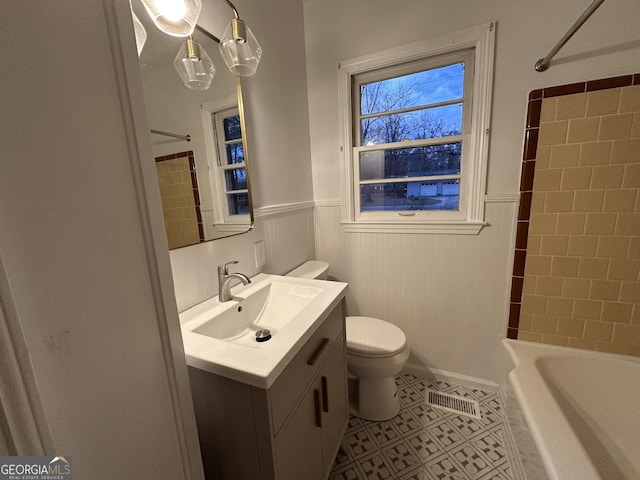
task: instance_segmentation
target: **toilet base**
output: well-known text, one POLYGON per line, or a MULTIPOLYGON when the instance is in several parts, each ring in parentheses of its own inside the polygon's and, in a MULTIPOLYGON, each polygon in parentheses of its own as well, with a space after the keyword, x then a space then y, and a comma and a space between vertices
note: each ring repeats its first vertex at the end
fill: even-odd
POLYGON ((396 416, 400 410, 400 403, 394 376, 380 379, 350 379, 349 383, 350 393, 349 392, 351 414, 364 419, 374 421, 383 421, 388 420, 396 416), (355 391, 351 390, 355 387, 355 391))

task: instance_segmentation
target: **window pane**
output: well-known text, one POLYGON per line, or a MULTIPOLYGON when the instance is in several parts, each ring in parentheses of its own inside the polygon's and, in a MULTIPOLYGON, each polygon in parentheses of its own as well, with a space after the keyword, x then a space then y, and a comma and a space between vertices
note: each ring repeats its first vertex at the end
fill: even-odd
POLYGON ((247 188, 246 173, 245 168, 236 168, 238 169, 226 170, 225 173, 225 182, 227 191, 236 190, 242 190, 247 188))
POLYGON ((227 200, 229 215, 238 215, 249 214, 249 208, 248 193, 239 193, 237 194, 227 194, 227 200))
POLYGON ((462 103, 450 105, 416 111, 365 118, 361 120, 361 145, 372 145, 420 139, 437 138, 462 134, 462 103))
POLYGON ((244 156, 243 145, 241 141, 236 143, 232 143, 225 146, 226 152, 226 161, 228 165, 235 164, 239 164, 244 163, 244 156))
POLYGON ((420 106, 463 98, 464 87, 464 62, 451 65, 371 83, 361 85, 360 89, 361 97, 360 107, 362 115, 378 113, 403 108, 420 106))
POLYGON ((461 142, 444 144, 402 149, 394 149, 360 152, 360 158, 359 167, 361 180, 369 180, 442 175, 456 175, 461 173, 461 153, 462 147, 461 142))
POLYGON ((363 212, 369 211, 444 210, 455 211, 459 210, 459 179, 444 179, 425 182, 413 182, 386 184, 369 184, 360 186, 361 208, 363 212))
POLYGON ((223 119, 223 125, 225 141, 241 139, 242 135, 239 115, 235 116, 229 117, 223 119))

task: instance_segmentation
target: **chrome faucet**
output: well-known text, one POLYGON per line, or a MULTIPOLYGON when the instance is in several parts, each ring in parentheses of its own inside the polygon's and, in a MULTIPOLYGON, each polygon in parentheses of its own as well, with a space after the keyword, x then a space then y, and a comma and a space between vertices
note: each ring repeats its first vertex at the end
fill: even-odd
POLYGON ((219 288, 218 301, 225 302, 232 300, 233 296, 230 291, 230 284, 233 279, 238 279, 245 285, 251 283, 251 280, 245 275, 241 273, 228 273, 228 266, 239 262, 237 261, 231 261, 219 266, 218 267, 218 284, 219 288))

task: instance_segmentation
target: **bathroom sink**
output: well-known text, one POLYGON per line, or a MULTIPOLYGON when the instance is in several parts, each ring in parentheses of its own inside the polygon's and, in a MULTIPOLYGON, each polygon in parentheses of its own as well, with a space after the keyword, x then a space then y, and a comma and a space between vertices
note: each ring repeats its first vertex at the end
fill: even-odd
POLYGON ((195 333, 218 339, 241 344, 250 344, 256 342, 256 332, 267 329, 273 338, 315 298, 324 290, 320 287, 301 285, 285 281, 271 281, 259 285, 255 288, 248 288, 234 296, 233 305, 221 311, 213 309, 209 312, 210 319, 192 331, 195 333))
POLYGON ((220 303, 216 296, 179 314, 187 365, 262 388, 268 388, 322 322, 344 297, 347 283, 262 274, 252 277, 252 283, 248 285, 237 285, 231 289, 232 300, 220 303), (272 336, 265 341, 257 341, 256 332, 267 329, 272 336))

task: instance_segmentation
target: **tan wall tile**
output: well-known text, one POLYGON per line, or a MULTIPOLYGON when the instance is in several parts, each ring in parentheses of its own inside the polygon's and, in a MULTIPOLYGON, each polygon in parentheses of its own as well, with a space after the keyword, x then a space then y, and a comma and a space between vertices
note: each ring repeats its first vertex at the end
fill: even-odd
POLYGON ((588 298, 590 287, 590 279, 572 278, 564 278, 563 285, 562 296, 570 298, 580 298, 584 299, 588 298))
POLYGON ((636 259, 640 259, 640 237, 634 237, 630 239, 628 254, 628 258, 636 259))
POLYGON ((636 325, 624 325, 619 323, 613 326, 613 337, 612 339, 613 343, 616 343, 624 345, 629 345, 631 344, 640 345, 640 326, 636 325))
POLYGON ((540 255, 541 235, 537 234, 532 234, 529 229, 529 233, 527 241, 527 256, 531 254, 532 255, 540 255))
POLYGON ((633 113, 624 113, 626 114, 609 115, 600 117, 600 129, 598 137, 598 140, 619 139, 629 138, 633 122, 633 113))
POLYGON ((529 275, 542 276, 548 276, 551 271, 551 257, 547 256, 527 255, 525 263, 525 276, 529 275))
POLYGON ((589 257, 594 257, 597 249, 597 237, 593 236, 570 236, 569 241, 567 254, 570 256, 589 257))
POLYGON ((546 192, 538 192, 534 191, 532 195, 531 206, 530 213, 544 213, 546 198, 546 192))
POLYGON ((620 97, 620 89, 608 89, 597 91, 587 93, 588 98, 586 112, 586 116, 598 116, 618 113, 618 109, 620 97))
MULTIPOLYGON (((574 304, 573 317, 588 320, 601 320, 602 302, 600 301, 580 299, 575 299, 574 304)), ((587 322, 587 330, 585 330, 585 338, 589 338, 593 339, 593 337, 587 336, 587 331, 589 326, 589 322, 587 322)))
POLYGON ((635 164, 625 165, 623 187, 628 188, 640 188, 640 163, 635 164))
POLYGON ((544 146, 538 145, 536 156, 536 166, 535 164, 536 171, 549 168, 551 147, 549 146, 544 146))
POLYGON ((602 300, 617 301, 619 297, 621 285, 620 281, 592 279, 591 282, 591 286, 589 298, 595 300, 602 300))
POLYGON ((622 282, 619 299, 622 302, 629 303, 640 304, 640 282, 636 281, 625 281, 622 282))
POLYGON ((640 344, 629 344, 625 346, 625 350, 624 355, 640 356, 640 344))
POLYGON ((640 137, 640 113, 635 113, 634 116, 633 122, 630 135, 631 138, 635 138, 640 137))
POLYGON ((557 220, 556 231, 559 234, 565 234, 580 235, 584 233, 584 228, 586 221, 586 214, 580 213, 560 213, 557 220))
POLYGON ((600 352, 609 353, 620 354, 624 354, 625 350, 625 346, 611 343, 600 342, 596 342, 596 346, 595 350, 600 352))
POLYGON ((518 335, 518 340, 527 341, 531 342, 542 343, 542 334, 530 332, 520 332, 519 330, 518 335))
MULTIPOLYGON (((555 122, 541 123, 540 127, 538 143, 543 146, 548 145, 552 145, 565 144, 567 139, 567 133, 569 122, 567 121, 553 121, 555 122)), ((592 139, 597 140, 597 136, 592 139)))
POLYGON ((568 250, 568 246, 569 236, 563 235, 542 235, 541 252, 542 255, 555 255, 562 256, 566 255, 568 250))
POLYGON ((601 279, 607 279, 607 275, 609 266, 609 259, 603 258, 592 258, 584 257, 580 259, 578 275, 580 278, 601 279))
POLYGON ((604 301, 602 307, 601 321, 623 323, 630 323, 633 309, 633 304, 614 302, 610 302, 604 301))
POLYGON ((640 163, 640 138, 629 138, 631 139, 615 140, 613 143, 611 151, 610 160, 610 164, 619 164, 640 163))
POLYGON ((556 224, 557 218, 557 214, 548 214, 532 214, 530 219, 529 234, 544 234, 555 233, 556 224))
POLYGON ((615 234, 617 235, 640 236, 640 213, 619 213, 617 219, 615 234))
POLYGON ((537 277, 532 275, 528 275, 524 277, 523 282, 523 286, 522 293, 525 294, 535 294, 535 289, 536 279, 537 277))
POLYGON ((621 165, 612 165, 608 166, 595 166, 593 170, 591 185, 591 189, 614 188, 618 188, 622 187, 624 172, 625 174, 625 167, 621 165))
POLYGON ((562 286, 563 278, 557 277, 538 277, 536 284, 536 294, 541 295, 560 296, 562 292, 562 286))
POLYGON ((603 236, 598 239, 597 251, 596 254, 598 257, 617 258, 626 258, 630 241, 630 237, 607 236, 603 236))
POLYGON ((546 314, 551 316, 564 317, 570 316, 572 313, 574 300, 572 299, 560 297, 552 297, 547 298, 546 314))
POLYGON ((520 314, 519 321, 519 325, 518 327, 519 331, 531 331, 532 318, 532 314, 526 313, 521 312, 520 314))
POLYGON ((613 213, 588 213, 585 228, 585 234, 590 235, 612 235, 616 228, 617 214, 613 213))
POLYGON ((600 123, 600 117, 592 117, 588 118, 570 120, 567 135, 567 143, 572 143, 593 142, 598 140, 598 134, 600 123))
POLYGON ((581 338, 583 336, 585 324, 585 320, 581 319, 566 317, 562 317, 564 318, 559 318, 558 323, 557 333, 564 336, 581 338))
POLYGON ((612 337, 613 331, 613 325, 612 323, 597 321, 587 320, 585 324, 585 329, 583 338, 587 340, 610 342, 612 337))
POLYGON ((575 168, 567 168, 563 169, 561 181, 561 190, 576 190, 589 189, 591 184, 592 168, 590 167, 579 167, 575 168))
POLYGON ((638 193, 636 189, 610 189, 605 192, 605 199, 603 209, 604 212, 633 212, 635 208, 638 193))
POLYGON ((534 314, 532 324, 532 331, 538 333, 555 334, 557 329, 557 317, 542 315, 534 314))
POLYGON ((546 98, 542 100, 541 113, 540 122, 549 122, 555 120, 555 116, 557 101, 557 97, 552 97, 550 98, 546 98))
POLYGON ((580 338, 576 338, 570 337, 567 346, 571 348, 574 348, 588 350, 595 350, 595 346, 596 342, 593 340, 587 340, 580 338))
POLYGON ((620 100, 619 113, 638 112, 640 111, 640 85, 636 85, 632 86, 625 87, 621 89, 621 96, 620 100))
POLYGON ((610 264, 609 268, 608 277, 610 279, 632 281, 638 281, 638 274, 640 270, 640 260, 620 259, 616 258, 610 260, 610 264))
POLYGON ((568 337, 561 336, 557 335, 551 335, 543 334, 543 339, 542 343, 549 345, 562 346, 567 346, 568 342, 568 337))
MULTIPOLYGON (((565 120, 584 117, 587 103, 587 95, 583 93, 578 94, 566 95, 558 97, 556 109, 556 120, 565 120)), ((617 113, 617 109, 616 111, 610 113, 617 113)))
POLYGON ((601 212, 604 204, 604 190, 581 190, 575 192, 574 199, 574 203, 573 212, 601 212))
POLYGON ((612 148, 612 141, 601 141, 599 142, 590 142, 581 144, 581 151, 579 161, 579 165, 583 166, 602 165, 606 165, 610 163, 611 152, 612 148))
POLYGON ((551 147, 551 152, 549 166, 551 168, 556 168, 573 167, 578 166, 580 154, 580 144, 572 144, 570 145, 556 145, 551 147))
POLYGON ((523 299, 521 309, 522 313, 533 314, 544 314, 546 311, 546 305, 547 297, 542 295, 523 295, 523 299))
POLYGON ((560 192, 547 192, 546 197, 545 208, 545 212, 550 213, 567 212, 571 212, 573 208, 574 191, 562 191, 560 192))
POLYGON ((569 277, 576 277, 578 273, 579 263, 580 258, 576 257, 571 257, 560 256, 552 258, 551 273, 552 276, 569 277))
POLYGON ((536 170, 534 180, 534 191, 555 191, 560 189, 562 170, 560 169, 549 169, 545 170, 536 170))
POLYGON ((640 304, 636 303, 634 306, 632 316, 631 323, 635 325, 640 325, 640 304))

